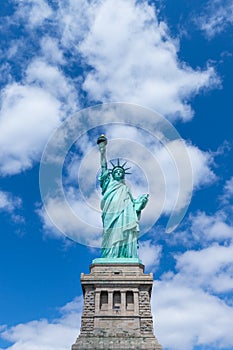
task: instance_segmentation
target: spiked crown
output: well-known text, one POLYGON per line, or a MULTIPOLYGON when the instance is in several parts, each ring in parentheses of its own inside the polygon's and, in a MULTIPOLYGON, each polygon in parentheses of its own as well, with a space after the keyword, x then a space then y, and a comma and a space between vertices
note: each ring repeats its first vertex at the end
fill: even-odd
POLYGON ((120 169, 122 170, 124 174, 130 174, 132 173, 126 171, 130 169, 130 167, 126 168, 125 169, 125 164, 126 166, 127 162, 124 162, 121 166, 120 161, 118 157, 117 161, 117 164, 114 164, 111 160, 110 163, 111 163, 113 167, 114 168, 110 169, 111 174, 112 172, 113 174, 116 169, 120 169))

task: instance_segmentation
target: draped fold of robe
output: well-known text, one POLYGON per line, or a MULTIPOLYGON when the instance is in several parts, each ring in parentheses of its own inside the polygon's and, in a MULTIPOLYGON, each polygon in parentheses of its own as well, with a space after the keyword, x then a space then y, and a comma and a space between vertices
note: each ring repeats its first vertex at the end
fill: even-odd
POLYGON ((103 197, 101 203, 103 227, 102 250, 102 257, 113 258, 125 257, 126 258, 138 258, 138 252, 137 243, 139 232, 138 219, 139 219, 141 211, 145 206, 145 195, 140 196, 138 199, 134 200, 130 190, 123 180, 119 181, 114 180, 108 170, 104 170, 99 177, 103 197))

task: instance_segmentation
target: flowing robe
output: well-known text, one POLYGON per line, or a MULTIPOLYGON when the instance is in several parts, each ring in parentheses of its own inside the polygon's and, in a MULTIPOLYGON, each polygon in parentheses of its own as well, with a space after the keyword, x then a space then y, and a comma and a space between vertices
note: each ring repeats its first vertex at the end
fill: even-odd
POLYGON ((139 232, 138 220, 140 216, 141 211, 146 205, 145 195, 140 196, 137 200, 134 200, 130 190, 123 180, 120 181, 114 180, 108 170, 104 170, 99 179, 103 197, 101 203, 103 227, 102 250, 102 257, 113 258, 117 258, 121 257, 128 258, 138 258, 138 243, 137 243, 139 232))

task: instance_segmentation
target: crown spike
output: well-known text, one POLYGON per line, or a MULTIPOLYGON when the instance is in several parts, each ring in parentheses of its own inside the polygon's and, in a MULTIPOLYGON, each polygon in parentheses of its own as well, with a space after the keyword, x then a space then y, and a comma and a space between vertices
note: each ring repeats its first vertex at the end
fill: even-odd
POLYGON ((121 166, 120 161, 120 160, 118 157, 117 161, 115 160, 113 160, 117 163, 116 164, 112 163, 114 162, 110 160, 111 166, 112 164, 112 169, 109 169, 109 172, 112 174, 115 170, 117 168, 121 168, 124 172, 124 174, 130 174, 132 173, 126 171, 132 168, 130 167, 124 168, 124 167, 127 163, 127 161, 125 161, 121 166))

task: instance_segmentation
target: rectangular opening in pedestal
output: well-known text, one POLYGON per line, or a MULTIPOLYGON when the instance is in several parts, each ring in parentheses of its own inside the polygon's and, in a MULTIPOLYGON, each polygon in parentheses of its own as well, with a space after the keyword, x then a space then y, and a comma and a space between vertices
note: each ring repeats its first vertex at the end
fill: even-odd
POLYGON ((116 310, 120 310, 121 302, 121 295, 120 291, 114 291, 113 296, 113 309, 116 310))
POLYGON ((126 310, 134 310, 134 296, 132 291, 127 291, 126 294, 126 310))
POLYGON ((101 291, 100 298, 100 310, 107 310, 108 308, 108 292, 106 291, 101 291))

